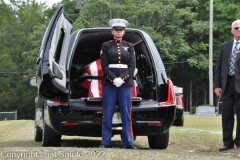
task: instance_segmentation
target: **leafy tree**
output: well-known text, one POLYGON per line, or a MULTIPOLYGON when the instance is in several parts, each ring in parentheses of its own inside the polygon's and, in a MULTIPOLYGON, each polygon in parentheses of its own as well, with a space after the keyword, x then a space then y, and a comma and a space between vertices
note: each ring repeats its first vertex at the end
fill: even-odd
POLYGON ((0 45, 1 67, 0 86, 2 86, 0 89, 0 96, 3 101, 1 101, 1 111, 18 110, 18 118, 33 118, 34 112, 34 99, 36 95, 36 89, 30 88, 29 85, 29 79, 28 72, 32 71, 32 66, 25 65, 25 58, 22 53, 26 53, 34 49, 30 44, 31 42, 31 38, 33 35, 33 30, 34 26, 38 26, 45 21, 43 13, 44 5, 39 5, 38 3, 27 1, 19 1, 11 0, 11 4, 7 4, 2 0, 1 0, 0 7, 1 16, 0 17, 0 45))
MULTIPOLYGON (((128 20, 131 28, 137 28, 146 31, 152 38, 164 62, 168 76, 172 79, 175 85, 184 88, 184 100, 187 110, 191 110, 191 106, 196 106, 200 104, 206 104, 208 100, 208 92, 209 88, 208 83, 209 79, 208 75, 209 31, 209 1, 201 0, 174 0, 168 1, 148 0, 64 0, 52 6, 46 6, 46 3, 38 3, 34 0, 10 0, 11 4, 7 4, 2 0, 0 0, 0 59, 1 57, 0 70, 0 97, 3 101, 0 104, 0 111, 14 110, 18 109, 19 118, 33 118, 34 99, 36 95, 36 89, 29 87, 28 82, 30 77, 35 75, 36 67, 36 60, 39 55, 39 48, 46 28, 52 16, 59 5, 63 3, 65 12, 73 21, 74 30, 81 28, 96 27, 108 27, 108 21, 113 18, 123 18, 128 20)), ((238 7, 240 3, 238 0, 214 0, 213 55, 214 68, 218 55, 218 50, 221 43, 232 38, 230 32, 231 26, 231 22, 239 18, 240 14, 238 7)), ((216 96, 214 101, 217 102, 216 96)))

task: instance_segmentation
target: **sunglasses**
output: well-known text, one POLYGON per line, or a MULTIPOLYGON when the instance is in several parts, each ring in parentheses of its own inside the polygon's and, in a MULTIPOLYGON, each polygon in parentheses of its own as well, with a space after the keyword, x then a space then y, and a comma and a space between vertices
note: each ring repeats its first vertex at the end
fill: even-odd
POLYGON ((239 30, 240 28, 240 27, 235 27, 234 30, 239 30))

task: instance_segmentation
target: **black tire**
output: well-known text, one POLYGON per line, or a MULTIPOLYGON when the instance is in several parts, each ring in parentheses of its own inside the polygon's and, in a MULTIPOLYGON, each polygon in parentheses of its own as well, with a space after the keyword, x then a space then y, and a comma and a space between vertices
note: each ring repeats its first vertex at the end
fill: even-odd
POLYGON ((36 142, 41 142, 42 140, 42 132, 41 128, 37 125, 35 119, 34 122, 34 138, 36 142))
POLYGON ((166 149, 168 147, 169 139, 169 131, 165 132, 167 133, 161 134, 160 134, 152 136, 148 136, 148 140, 149 146, 151 149, 166 149))
POLYGON ((48 146, 56 147, 60 147, 61 143, 61 135, 53 135, 50 131, 50 127, 44 123, 43 129, 42 140, 42 146, 45 147, 50 147, 48 146))
POLYGON ((183 126, 184 124, 184 120, 183 119, 181 120, 176 120, 175 122, 175 126, 183 126))
POLYGON ((174 125, 177 126, 183 126, 184 124, 184 117, 181 119, 177 119, 174 121, 174 125))

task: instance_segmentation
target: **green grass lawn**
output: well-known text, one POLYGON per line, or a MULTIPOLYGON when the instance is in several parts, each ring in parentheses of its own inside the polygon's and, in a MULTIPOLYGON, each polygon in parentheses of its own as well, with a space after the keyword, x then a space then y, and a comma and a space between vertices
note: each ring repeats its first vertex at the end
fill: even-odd
MULTIPOLYGON (((41 142, 34 142, 33 120, 0 121, 0 153, 10 152, 23 152, 27 153, 34 152, 39 152, 38 157, 25 158, 27 157, 19 158, 11 158, 14 159, 58 159, 62 160, 69 159, 101 159, 103 158, 107 160, 147 160, 194 160, 225 160, 240 159, 240 149, 235 149, 223 152, 219 152, 218 150, 222 145, 222 139, 221 116, 185 116, 183 127, 172 126, 170 130, 170 136, 168 149, 162 150, 158 150, 150 149, 148 145, 148 140, 146 136, 137 136, 135 144, 139 149, 137 150, 127 150, 122 148, 122 143, 119 135, 117 135, 112 138, 112 148, 106 149, 99 149, 98 147, 101 141, 101 137, 89 137, 67 136, 63 136, 61 147, 41 147, 41 142), (75 157, 62 157, 65 152, 67 156, 69 152, 74 153, 84 153, 83 158, 75 157), (87 157, 88 152, 95 153, 104 153, 103 157, 87 157)), ((2 156, 0 159, 12 159, 2 156)), ((234 136, 235 138, 235 131, 234 136)))

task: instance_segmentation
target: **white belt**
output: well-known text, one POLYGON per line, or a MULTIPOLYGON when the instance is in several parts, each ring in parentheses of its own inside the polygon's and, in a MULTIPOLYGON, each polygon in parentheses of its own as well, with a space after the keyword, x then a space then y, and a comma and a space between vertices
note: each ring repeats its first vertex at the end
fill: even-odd
POLYGON ((109 64, 109 68, 128 68, 128 65, 124 64, 109 64))

